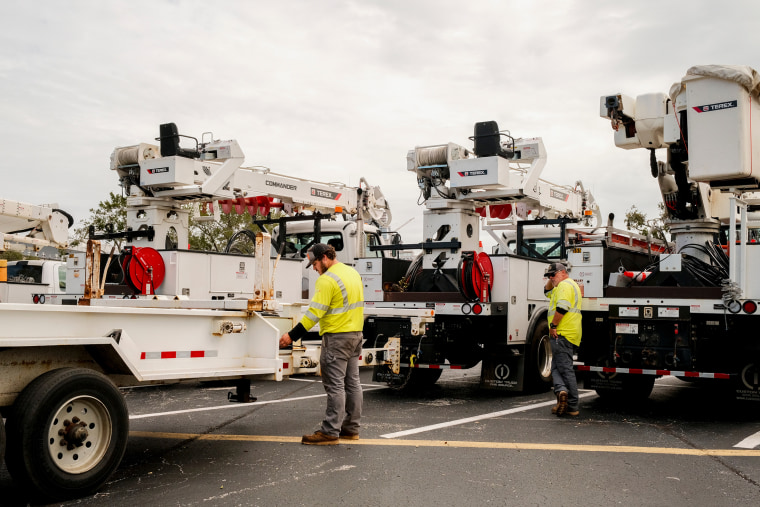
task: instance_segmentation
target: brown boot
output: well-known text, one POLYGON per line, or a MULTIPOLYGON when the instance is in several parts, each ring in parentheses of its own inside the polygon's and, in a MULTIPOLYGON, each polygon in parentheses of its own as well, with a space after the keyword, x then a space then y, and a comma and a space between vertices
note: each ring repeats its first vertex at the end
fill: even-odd
POLYGON ((556 413, 557 416, 561 416, 565 413, 567 409, 567 405, 568 393, 565 391, 560 391, 558 395, 558 403, 556 413))
POLYGON ((314 434, 308 435, 304 435, 302 438, 301 443, 305 445, 334 445, 339 444, 339 437, 327 435, 317 430, 314 434))
POLYGON ((557 402, 553 408, 552 406, 551 413, 555 415, 556 415, 557 411, 559 407, 559 394, 555 392, 555 396, 557 397, 557 402))
POLYGON ((359 435, 358 433, 354 433, 343 430, 340 431, 339 437, 340 439, 349 440, 357 440, 359 439, 359 435))

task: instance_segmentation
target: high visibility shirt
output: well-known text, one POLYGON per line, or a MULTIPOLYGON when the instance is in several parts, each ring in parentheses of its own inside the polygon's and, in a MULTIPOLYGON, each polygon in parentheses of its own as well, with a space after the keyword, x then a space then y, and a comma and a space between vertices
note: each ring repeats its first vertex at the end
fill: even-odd
POLYGON ((363 283, 356 269, 339 262, 334 264, 316 280, 315 293, 305 314, 300 322, 306 330, 311 329, 318 321, 320 325, 320 334, 362 331, 363 327, 363 283))
POLYGON ((566 278, 546 294, 550 297, 550 305, 548 313, 548 320, 550 324, 558 308, 564 310, 565 312, 557 328, 557 333, 565 338, 574 345, 579 346, 581 341, 582 331, 581 300, 582 301, 580 288, 574 280, 566 278))

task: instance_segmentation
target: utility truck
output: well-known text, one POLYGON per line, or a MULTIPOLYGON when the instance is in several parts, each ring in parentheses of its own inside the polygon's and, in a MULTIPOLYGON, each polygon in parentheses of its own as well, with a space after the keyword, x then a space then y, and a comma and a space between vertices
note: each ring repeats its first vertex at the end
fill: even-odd
MULTIPOLYGON (((385 214, 367 206, 383 206, 370 186, 354 188, 279 177, 266 171, 240 167, 245 157, 237 142, 215 140, 209 135, 188 148, 182 146, 175 124, 165 124, 160 127, 159 145, 143 144, 114 149, 110 163, 127 194, 127 231, 93 231, 84 256, 69 256, 67 273, 76 273, 84 286, 66 287, 79 292, 71 305, 29 304, 0 304, 0 410, 7 423, 0 430, 0 442, 7 442, 5 457, 9 472, 17 482, 46 498, 62 498, 89 494, 99 489, 118 466, 127 447, 128 413, 118 386, 171 382, 186 379, 227 379, 237 385, 230 401, 251 401, 250 378, 280 379, 293 373, 319 373, 319 345, 298 345, 280 352, 278 338, 301 318, 301 259, 271 258, 272 244, 269 233, 247 231, 231 241, 227 253, 212 254, 186 250, 189 214, 197 213, 196 220, 213 220, 221 211, 258 212, 271 218, 269 210, 276 207, 284 213, 276 219, 283 230, 290 221, 312 220, 318 228, 325 210, 353 216, 358 225, 385 214), (103 238, 126 243, 118 259, 105 257, 104 263, 116 264, 119 273, 115 281, 101 262, 100 242, 103 238), (274 199, 267 190, 292 191, 301 184, 315 193, 274 199), (235 246, 249 248, 246 255, 235 253, 235 246)), ((361 358, 365 366, 398 360, 392 340, 379 349, 366 349, 361 358)), ((281 253, 284 243, 278 242, 275 250, 281 253)))
MULTIPOLYGON (((521 241, 526 225, 541 227, 599 224, 599 210, 591 194, 579 183, 574 186, 558 185, 539 178, 547 160, 542 138, 516 138, 500 131, 495 121, 476 123, 472 149, 454 143, 417 147, 407 153, 407 170, 420 189, 424 209, 422 242, 373 246, 378 251, 416 249, 423 251, 400 278, 388 259, 359 259, 356 266, 365 280, 365 337, 369 346, 381 347, 393 338, 400 341, 401 368, 397 373, 383 365, 375 367, 374 378, 398 390, 436 382, 443 369, 468 369, 481 363, 481 387, 513 391, 548 388, 551 384, 551 352, 546 314, 548 302, 543 293, 546 259, 527 255, 530 244, 521 241), (481 250, 481 225, 504 249, 492 256, 481 250), (507 253, 506 229, 515 231, 522 243, 516 254, 507 253), (424 312, 414 317, 385 315, 380 312, 400 309, 414 309, 424 312)), ((556 246, 562 254, 564 243, 555 239, 556 246)))
POLYGON ((615 146, 628 150, 649 149, 649 169, 657 180, 667 214, 673 250, 654 255, 646 266, 636 266, 626 260, 610 261, 606 243, 579 242, 567 235, 568 258, 574 269, 595 274, 591 288, 587 283, 583 307, 583 340, 579 351, 580 369, 589 386, 602 395, 627 399, 648 397, 658 376, 674 376, 684 379, 711 379, 732 387, 737 399, 760 401, 760 341, 757 330, 760 319, 760 247, 757 242, 760 178, 755 168, 760 167, 760 103, 758 99, 760 76, 748 66, 694 66, 666 93, 650 93, 633 97, 618 93, 601 96, 600 115, 612 123, 615 146), (657 160, 656 150, 665 150, 665 161, 657 160), (621 276, 621 271, 636 272, 629 277, 621 276))
MULTIPOLYGON (((0 303, 33 303, 35 298, 38 302, 47 295, 66 290, 66 263, 62 261, 37 259, 28 260, 8 261, 6 265, 6 273, 5 280, 0 273, 0 303)), ((2 261, 0 261, 0 270, 2 270, 2 261)))
MULTIPOLYGON (((42 249, 47 247, 57 254, 58 250, 68 248, 68 229, 73 223, 72 217, 55 204, 47 205, 37 205, 6 199, 0 199, 0 252, 16 252, 38 254, 42 249)), ((66 273, 65 264, 60 260, 39 258, 41 259, 10 261, 0 259, 0 303, 31 303, 35 294, 40 295, 61 292, 65 289, 66 273)))

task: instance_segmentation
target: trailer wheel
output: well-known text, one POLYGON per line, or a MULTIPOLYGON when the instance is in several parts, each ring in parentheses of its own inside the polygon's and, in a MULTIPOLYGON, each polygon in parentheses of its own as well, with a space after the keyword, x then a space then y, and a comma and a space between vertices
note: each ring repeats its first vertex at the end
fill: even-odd
POLYGON ((541 319, 537 324, 534 330, 529 344, 526 351, 527 353, 525 363, 525 380, 526 390, 542 392, 551 388, 553 384, 551 369, 552 358, 552 354, 548 323, 545 319, 541 319))
POLYGON ((104 375, 88 369, 62 368, 45 373, 28 385, 18 397, 7 420, 8 441, 6 459, 8 470, 14 479, 43 497, 59 499, 92 494, 100 488, 117 468, 125 452, 128 434, 128 413, 122 394, 104 375))

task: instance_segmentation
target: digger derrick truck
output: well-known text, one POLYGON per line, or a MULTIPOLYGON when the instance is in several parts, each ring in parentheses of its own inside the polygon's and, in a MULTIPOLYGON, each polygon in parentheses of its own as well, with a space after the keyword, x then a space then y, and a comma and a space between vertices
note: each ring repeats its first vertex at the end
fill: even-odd
MULTIPOLYGON (((283 186, 295 183, 240 167, 245 156, 236 141, 205 140, 191 148, 180 147, 176 125, 161 125, 160 146, 142 144, 115 150, 110 161, 127 193, 127 231, 100 231, 92 236, 126 242, 125 254, 113 262, 124 271, 118 299, 102 297, 109 293, 108 270, 100 269, 99 239, 90 239, 85 259, 76 267, 84 281, 84 295, 75 299, 76 305, 0 304, 0 411, 7 422, 0 429, 0 454, 4 453, 9 472, 16 481, 46 498, 63 498, 90 494, 103 485, 119 464, 125 452, 128 435, 128 410, 118 387, 193 379, 232 381, 237 388, 227 398, 239 402, 255 401, 249 392, 252 377, 277 380, 294 373, 319 373, 319 346, 298 344, 289 350, 279 350, 279 337, 300 319, 302 304, 275 300, 276 292, 300 302, 301 262, 270 257, 273 248, 268 232, 246 233, 253 255, 223 253, 214 255, 186 250, 189 213, 186 204, 209 205, 208 217, 239 206, 240 212, 282 207, 282 225, 310 210, 335 209, 335 200, 350 213, 361 214, 368 200, 361 201, 361 189, 322 187, 310 181, 306 187, 326 189, 336 195, 274 199, 266 194, 267 181, 279 181, 283 186)), ((382 350, 366 349, 361 358, 365 365, 379 364, 395 358, 392 340, 382 350)))
POLYGON ((760 247, 757 243, 759 178, 755 168, 760 167, 760 103, 758 97, 760 80, 756 71, 746 66, 694 66, 667 93, 650 93, 633 98, 620 93, 601 96, 600 116, 612 122, 615 145, 623 149, 650 149, 650 172, 658 181, 675 251, 661 253, 629 279, 620 276, 617 265, 603 264, 604 245, 584 244, 570 245, 569 261, 577 269, 595 269, 599 275, 592 294, 587 289, 583 303, 583 340, 579 352, 580 370, 588 386, 604 396, 648 397, 658 376, 674 376, 684 379, 711 379, 733 385, 737 399, 760 401, 760 342, 756 332, 760 317, 756 310, 760 301, 760 247), (655 150, 665 150, 666 161, 657 161, 655 150))
MULTIPOLYGON (((493 228, 496 223, 518 225, 529 222, 543 225, 590 224, 598 221, 598 209, 590 193, 581 189, 553 184, 540 178, 547 157, 542 138, 515 138, 499 131, 496 121, 475 124, 473 150, 454 143, 414 148, 407 154, 407 169, 416 179, 424 206, 422 243, 372 247, 378 250, 418 249, 423 251, 411 264, 401 279, 384 276, 385 266, 376 260, 358 259, 357 268, 363 277, 374 277, 376 290, 365 290, 365 321, 364 334, 368 344, 381 348, 391 337, 400 340, 401 367, 398 373, 384 366, 375 367, 374 380, 388 383, 391 388, 402 389, 435 383, 444 369, 466 369, 481 364, 481 387, 517 391, 548 388, 551 383, 551 349, 548 340, 547 301, 543 292, 543 274, 548 260, 508 253, 489 255, 482 251, 480 239, 481 222, 493 228), (395 308, 413 308, 428 312, 416 318, 373 315, 380 311, 395 308)), ((489 229, 498 242, 503 240, 489 229)))
POLYGON ((65 284, 65 268, 62 262, 55 260, 59 249, 68 248, 68 229, 73 223, 73 218, 55 204, 47 205, 37 205, 0 198, 0 252, 8 251, 38 253, 44 248, 51 247, 53 259, 45 259, 8 261, 0 258, 0 303, 30 303, 34 294, 58 292, 65 284))

